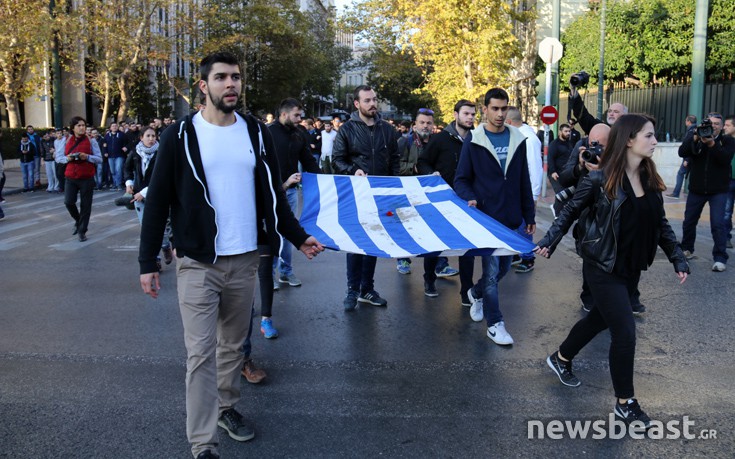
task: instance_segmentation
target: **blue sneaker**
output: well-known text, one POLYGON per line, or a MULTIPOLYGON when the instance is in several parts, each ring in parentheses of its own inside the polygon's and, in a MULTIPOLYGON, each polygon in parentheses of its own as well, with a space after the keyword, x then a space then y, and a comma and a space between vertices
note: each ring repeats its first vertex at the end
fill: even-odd
POLYGON ((442 269, 443 270, 437 271, 435 272, 436 276, 440 278, 445 278, 455 276, 459 274, 459 270, 453 268, 447 265, 447 266, 442 269))
POLYGON ((357 291, 348 289, 347 294, 343 302, 343 304, 345 311, 352 311, 356 308, 358 299, 359 292, 357 291))
POLYGON ((399 259, 397 262, 397 268, 396 266, 397 271, 401 274, 410 274, 411 272, 411 266, 408 260, 403 259, 399 259))
POLYGON ((265 318, 265 317, 261 319, 261 326, 260 330, 264 335, 265 339, 274 339, 278 337, 278 330, 273 327, 271 318, 265 318))

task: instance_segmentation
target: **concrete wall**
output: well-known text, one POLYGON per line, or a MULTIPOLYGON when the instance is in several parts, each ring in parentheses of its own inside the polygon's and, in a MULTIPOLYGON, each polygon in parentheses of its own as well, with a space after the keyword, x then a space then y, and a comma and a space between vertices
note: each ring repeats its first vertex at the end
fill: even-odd
POLYGON ((678 155, 678 149, 681 144, 680 142, 672 142, 670 143, 662 142, 657 145, 653 158, 656 164, 658 173, 661 176, 668 188, 673 189, 676 182, 676 176, 682 160, 678 155))

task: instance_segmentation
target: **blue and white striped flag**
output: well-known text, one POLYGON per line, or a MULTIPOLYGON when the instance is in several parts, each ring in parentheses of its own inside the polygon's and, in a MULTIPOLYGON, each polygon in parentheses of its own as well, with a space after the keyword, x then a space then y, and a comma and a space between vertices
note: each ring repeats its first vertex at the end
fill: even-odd
POLYGON ((398 258, 425 255, 481 255, 485 254, 506 255, 529 252, 534 248, 534 244, 475 208, 469 207, 465 201, 458 197, 447 183, 439 176, 392 177, 373 176, 364 177, 302 173, 304 207, 301 218, 301 225, 329 249, 388 258, 398 258))

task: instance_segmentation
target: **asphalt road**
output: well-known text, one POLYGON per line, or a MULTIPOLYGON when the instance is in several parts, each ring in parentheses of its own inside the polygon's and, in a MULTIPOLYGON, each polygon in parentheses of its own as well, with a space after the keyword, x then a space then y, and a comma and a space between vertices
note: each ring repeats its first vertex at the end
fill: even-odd
MULTIPOLYGON (((300 288, 284 287, 275 295, 274 321, 281 337, 268 341, 255 332, 253 357, 268 373, 268 379, 258 386, 242 382, 242 400, 237 408, 256 424, 257 436, 252 442, 237 443, 222 434, 220 448, 223 457, 727 457, 735 456, 734 326, 735 322, 735 265, 723 273, 711 273, 709 227, 701 223, 692 277, 681 287, 662 253, 639 285, 648 312, 637 321, 636 395, 652 418, 666 422, 687 419, 695 423, 692 432, 716 430, 716 439, 569 439, 528 439, 528 421, 593 421, 607 419, 614 402, 607 362, 609 335, 603 332, 575 360, 576 373, 583 383, 578 389, 563 387, 544 362, 582 313, 578 301, 581 266, 569 240, 550 260, 537 260, 537 268, 530 274, 510 274, 501 282, 501 308, 516 345, 503 349, 486 338, 484 324, 470 321, 468 308, 459 306, 458 279, 438 280, 439 298, 424 297, 421 262, 414 262, 412 275, 398 275, 393 260, 379 260, 375 286, 389 302, 388 308, 364 307, 346 314, 341 306, 345 287, 344 253, 325 253, 312 262, 295 254, 295 271, 305 284, 300 288)), ((162 294, 157 301, 143 295, 138 284, 137 245, 139 226, 133 212, 113 206, 114 193, 96 192, 87 243, 78 243, 60 196, 38 192, 8 196, 0 225, 0 457, 15 458, 185 458, 190 456, 185 434, 184 376, 185 354, 172 265, 164 268, 162 294)), ((539 211, 540 234, 549 225, 550 213, 545 207, 539 211)), ((680 236, 680 220, 672 219, 680 236)))

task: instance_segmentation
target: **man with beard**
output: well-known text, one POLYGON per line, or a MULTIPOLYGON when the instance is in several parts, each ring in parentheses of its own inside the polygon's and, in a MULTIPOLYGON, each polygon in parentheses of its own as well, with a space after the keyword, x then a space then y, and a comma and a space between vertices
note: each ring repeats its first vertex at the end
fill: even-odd
MULTIPOLYGON (((319 173, 320 169, 314 157, 311 153, 310 147, 305 136, 297 126, 301 123, 303 107, 299 101, 293 98, 288 98, 281 101, 278 110, 278 119, 268 126, 274 142, 280 168, 280 176, 283 182, 289 182, 285 189, 288 202, 294 215, 299 216, 298 195, 301 178, 299 167, 300 162, 303 171, 314 173, 319 173)), ((292 246, 285 240, 280 255, 280 264, 278 256, 274 258, 274 273, 279 275, 277 279, 279 283, 297 287, 301 285, 301 281, 294 275, 291 263, 292 255, 292 246)))
POLYGON ((174 128, 166 130, 162 136, 148 190, 142 224, 139 257, 141 286, 145 294, 157 299, 160 283, 156 261, 169 213, 177 251, 177 286, 187 354, 186 393, 187 435, 194 457, 201 459, 219 458, 217 426, 224 428, 236 441, 247 441, 255 436, 254 430, 234 408, 240 399, 240 368, 243 362, 242 347, 248 333, 253 301, 260 246, 277 251, 282 235, 296 245, 310 259, 324 248, 315 238, 306 234, 291 212, 281 187, 277 160, 269 130, 253 116, 234 113, 243 87, 237 58, 228 53, 217 53, 205 57, 200 64, 201 79, 198 86, 207 99, 205 108, 177 121, 174 128))
MULTIPOLYGON (((342 125, 338 132, 333 149, 333 165, 336 173, 359 176, 376 175, 385 176, 398 175, 400 168, 400 157, 393 129, 388 123, 382 120, 377 110, 378 100, 374 90, 370 86, 361 85, 356 87, 353 93, 356 111, 352 113, 350 119, 342 125)), ((347 253, 346 257, 347 265, 347 294, 343 304, 345 311, 353 311, 359 302, 378 306, 387 306, 387 302, 374 288, 374 275, 377 258, 373 256, 347 253)))
MULTIPOLYGON (((559 137, 550 143, 548 150, 548 167, 547 174, 555 194, 565 188, 559 183, 559 177, 565 166, 574 146, 571 139, 571 127, 567 124, 562 124, 559 128, 559 137)), ((563 204, 559 200, 555 200, 553 205, 554 215, 558 214, 563 204)))
MULTIPOLYGON (((464 99, 457 102, 454 107, 454 121, 443 130, 432 137, 418 158, 417 168, 420 175, 440 175, 449 185, 453 186, 457 166, 463 142, 470 130, 474 128, 476 113, 475 103, 469 100, 464 99)), ((459 263, 461 305, 468 307, 472 306, 466 292, 473 286, 474 256, 459 256, 459 263)), ((437 258, 425 257, 424 261, 425 281, 428 282, 427 273, 435 272, 437 258)))

